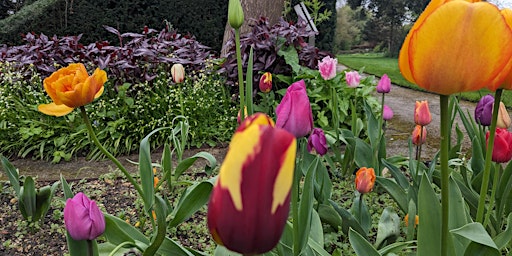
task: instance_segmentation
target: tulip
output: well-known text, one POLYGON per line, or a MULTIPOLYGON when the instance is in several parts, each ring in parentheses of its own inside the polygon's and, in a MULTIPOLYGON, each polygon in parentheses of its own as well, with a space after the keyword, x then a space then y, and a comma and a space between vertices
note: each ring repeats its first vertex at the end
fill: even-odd
POLYGON ((474 117, 476 122, 484 126, 490 126, 491 124, 492 114, 494 101, 494 97, 492 95, 488 94, 480 99, 475 108, 475 115, 474 117))
POLYGON ((346 72, 345 75, 346 80, 348 87, 353 88, 357 87, 359 85, 360 81, 360 76, 358 72, 356 71, 349 71, 351 72, 346 72))
POLYGON ((383 114, 383 119, 387 121, 391 119, 392 119, 392 118, 394 114, 392 110, 389 106, 385 105, 383 107, 383 111, 382 116, 383 114))
POLYGON ((271 91, 272 87, 272 74, 269 72, 265 72, 261 77, 259 83, 259 88, 261 92, 267 93, 271 91))
POLYGON ((453 93, 478 90, 487 87, 493 91, 501 85, 510 71, 510 62, 512 58, 512 31, 499 9, 495 6, 486 2, 471 3, 463 1, 432 0, 410 30, 404 42, 399 55, 399 67, 404 78, 424 89, 443 95, 449 95, 453 93))
POLYGON ((361 167, 356 173, 355 183, 356 189, 359 193, 364 194, 370 192, 373 188, 375 183, 376 175, 375 177, 375 172, 373 168, 371 168, 361 167))
POLYGON ((327 56, 322 59, 322 61, 318 63, 318 67, 321 75, 324 80, 329 80, 335 77, 336 76, 336 72, 337 64, 338 63, 337 59, 332 58, 329 56, 327 56))
POLYGON ((293 180, 296 150, 296 139, 292 134, 283 129, 274 127, 273 121, 267 116, 261 113, 257 113, 245 119, 236 131, 229 145, 229 149, 221 167, 209 201, 207 217, 209 230, 214 240, 228 249, 246 255, 261 254, 273 249, 280 239, 289 214, 291 190, 293 180))
POLYGON ((284 129, 295 135, 297 138, 304 137, 310 133, 313 128, 313 123, 312 112, 309 99, 306 90, 306 86, 303 79, 289 86, 282 100, 276 109, 276 113, 277 117, 276 126, 284 129))
MULTIPOLYGON (((240 125, 242 121, 241 115, 241 111, 239 109, 237 116, 237 123, 240 125)), ((248 107, 244 106, 244 119, 247 118, 248 115, 247 108, 248 107)))
MULTIPOLYGON (((419 216, 417 215, 415 215, 414 226, 415 228, 419 223, 419 216)), ((407 213, 404 219, 405 225, 407 227, 409 223, 409 216, 407 213)))
POLYGON ((510 127, 512 121, 508 112, 503 102, 500 102, 498 114, 497 119, 497 127, 500 128, 504 128, 506 129, 510 127))
POLYGON ((171 68, 171 74, 174 82, 177 83, 181 83, 184 81, 185 75, 185 71, 183 65, 178 63, 179 64, 174 64, 171 68))
POLYGON ((327 146, 326 137, 322 129, 318 128, 314 128, 312 131, 311 135, 309 136, 308 141, 307 148, 309 152, 313 152, 314 151, 318 153, 318 154, 322 156, 326 154, 327 152, 327 146))
POLYGON ((244 21, 244 14, 240 0, 229 0, 228 7, 228 21, 231 27, 235 29, 239 29, 242 25, 244 21))
POLYGON ((416 124, 414 131, 413 129, 412 138, 412 142, 414 145, 418 145, 423 144, 426 142, 427 131, 425 126, 417 125, 416 124))
POLYGON ((432 116, 429 109, 428 102, 426 101, 416 101, 415 109, 414 114, 414 120, 417 125, 425 126, 429 124, 432 120, 432 116))
POLYGON ((64 218, 65 226, 71 237, 75 240, 93 240, 100 236, 105 230, 105 219, 103 214, 94 201, 89 199, 86 195, 80 192, 71 199, 67 199, 64 211, 64 218))
MULTIPOLYGON (((511 133, 505 129, 501 128, 497 128, 496 131, 493 149, 492 156, 492 161, 499 163, 504 163, 510 161, 512 157, 512 133, 511 133)), ((486 143, 488 143, 489 135, 489 131, 487 131, 486 136, 486 143)))
POLYGON ((83 64, 79 63, 75 63, 58 70, 44 80, 43 82, 45 90, 53 101, 52 103, 39 105, 38 110, 44 114, 56 116, 63 116, 71 112, 75 108, 83 106, 90 103, 104 92, 104 84, 107 80, 107 76, 105 71, 98 69, 95 70, 93 74, 89 76, 83 64))
POLYGON ((384 74, 379 81, 377 86, 376 89, 378 93, 389 93, 391 88, 391 83, 390 79, 387 74, 384 74))

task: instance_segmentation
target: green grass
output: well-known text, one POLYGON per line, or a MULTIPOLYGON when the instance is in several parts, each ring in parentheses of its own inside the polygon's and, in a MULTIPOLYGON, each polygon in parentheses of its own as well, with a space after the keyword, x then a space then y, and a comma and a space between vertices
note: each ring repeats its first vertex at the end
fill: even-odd
MULTIPOLYGON (((405 87, 417 90, 424 91, 423 89, 405 79, 401 74, 398 67, 398 60, 394 58, 385 57, 381 54, 375 53, 368 53, 364 54, 360 54, 338 55, 338 62, 354 70, 363 70, 363 72, 377 76, 381 76, 386 73, 391 79, 392 83, 405 87)), ((460 93, 460 98, 469 101, 476 102, 483 96, 491 92, 487 90, 480 90, 480 91, 460 93)), ((512 91, 505 90, 502 96, 502 100, 507 107, 512 107, 512 91)))

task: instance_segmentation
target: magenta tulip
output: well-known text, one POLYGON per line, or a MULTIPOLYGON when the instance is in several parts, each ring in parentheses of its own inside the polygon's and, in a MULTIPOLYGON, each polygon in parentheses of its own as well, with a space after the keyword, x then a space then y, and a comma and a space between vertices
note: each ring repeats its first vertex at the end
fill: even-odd
POLYGON ((277 117, 276 126, 284 129, 295 135, 298 138, 307 136, 313 130, 313 123, 312 112, 309 99, 306 90, 305 81, 301 80, 294 83, 289 86, 284 97, 276 109, 276 113, 277 117))
POLYGON ((318 66, 320 73, 324 80, 329 80, 335 77, 336 76, 336 72, 337 64, 338 63, 337 59, 332 58, 329 56, 327 56, 322 59, 322 61, 318 63, 318 66))
POLYGON ((383 120, 389 121, 388 120, 392 119, 392 118, 394 114, 392 110, 389 106, 385 105, 383 107, 383 111, 382 116, 383 114, 383 120))
POLYGON ((327 146, 326 137, 322 129, 318 128, 314 128, 312 131, 311 135, 309 136, 308 141, 307 148, 309 152, 313 152, 313 150, 317 153, 322 156, 326 154, 328 149, 327 146))
POLYGON ((389 93, 391 88, 391 81, 387 74, 384 74, 379 81, 377 86, 376 89, 378 93, 389 93))
POLYGON ((103 214, 94 201, 89 199, 86 195, 80 192, 71 199, 67 199, 64 211, 64 218, 65 226, 71 237, 75 240, 93 240, 105 232, 105 219, 103 214))

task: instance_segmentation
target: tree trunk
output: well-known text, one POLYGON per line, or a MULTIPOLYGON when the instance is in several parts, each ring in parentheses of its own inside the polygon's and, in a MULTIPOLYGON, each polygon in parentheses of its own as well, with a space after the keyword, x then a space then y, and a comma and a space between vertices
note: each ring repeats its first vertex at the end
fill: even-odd
MULTIPOLYGON (((242 7, 244 12, 244 22, 240 30, 240 36, 250 31, 249 23, 251 18, 259 19, 262 16, 267 17, 271 26, 277 23, 282 15, 284 8, 284 4, 285 0, 241 0, 242 7)), ((233 36, 233 31, 229 24, 230 23, 226 23, 222 47, 221 56, 225 56, 228 50, 224 47, 228 39, 233 36)))

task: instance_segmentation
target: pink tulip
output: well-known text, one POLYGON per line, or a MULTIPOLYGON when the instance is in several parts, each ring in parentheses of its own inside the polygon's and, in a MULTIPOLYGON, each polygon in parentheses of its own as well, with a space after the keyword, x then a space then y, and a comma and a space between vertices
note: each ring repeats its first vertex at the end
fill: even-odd
POLYGON ((348 87, 353 88, 357 87, 359 85, 360 81, 360 76, 358 72, 356 71, 349 71, 351 72, 346 72, 345 75, 346 80, 348 87))
POLYGON ((337 59, 332 58, 329 56, 327 56, 322 59, 322 61, 318 63, 318 66, 320 73, 324 80, 329 80, 335 77, 336 76, 336 72, 337 64, 338 63, 337 59))
POLYGON ((388 74, 384 74, 379 81, 377 86, 376 89, 378 93, 389 93, 391 88, 391 83, 390 78, 386 75, 388 74))
POLYGON ((105 232, 105 219, 103 214, 94 201, 89 199, 86 195, 80 192, 71 199, 67 199, 64 211, 64 218, 65 226, 71 237, 75 240, 93 240, 105 232))
POLYGON ((313 123, 312 112, 308 96, 306 90, 306 86, 304 80, 297 81, 289 86, 281 102, 276 109, 277 120, 276 123, 276 127, 282 128, 293 134, 298 138, 307 136, 313 128, 313 123))
POLYGON ((392 110, 389 106, 385 105, 383 107, 383 111, 382 116, 383 114, 383 120, 387 120, 385 121, 392 119, 392 118, 394 114, 392 110))

